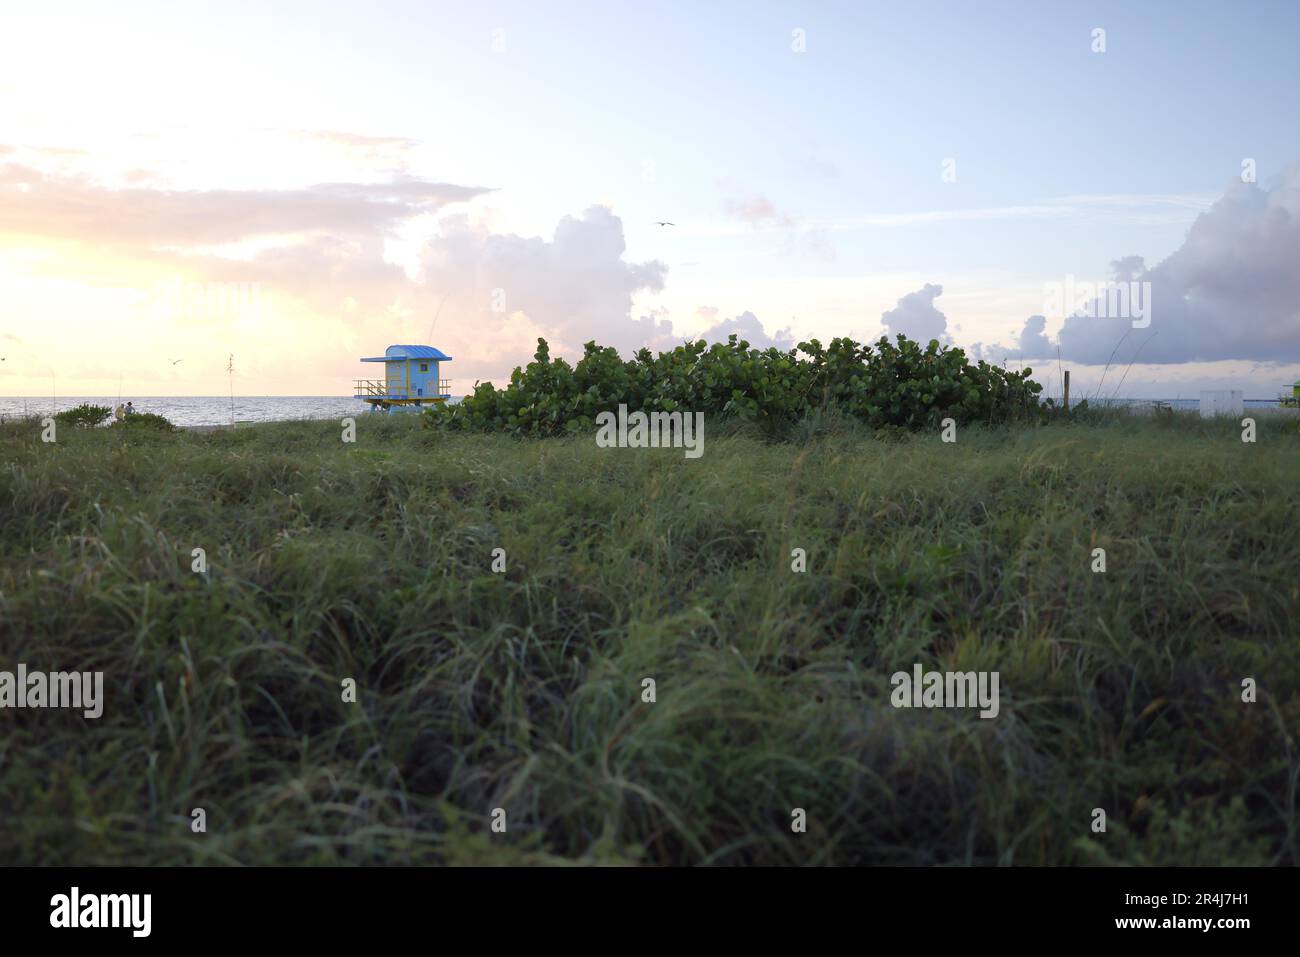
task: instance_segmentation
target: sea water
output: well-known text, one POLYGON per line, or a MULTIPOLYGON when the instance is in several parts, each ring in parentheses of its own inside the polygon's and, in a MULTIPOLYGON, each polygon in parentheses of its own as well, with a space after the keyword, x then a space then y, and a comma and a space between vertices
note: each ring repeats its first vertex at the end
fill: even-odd
MULTIPOLYGON (((370 406, 362 400, 349 396, 234 396, 233 404, 230 396, 204 396, 168 397, 123 395, 121 404, 132 401, 136 411, 160 414, 178 426, 211 425, 228 425, 232 422, 261 422, 312 419, 333 420, 370 413, 370 406)), ((26 416, 46 416, 54 409, 61 411, 86 403, 115 408, 119 401, 116 397, 88 396, 59 396, 56 401, 48 397, 0 397, 0 420, 26 416)), ((457 402, 462 397, 452 397, 451 402, 457 402)))

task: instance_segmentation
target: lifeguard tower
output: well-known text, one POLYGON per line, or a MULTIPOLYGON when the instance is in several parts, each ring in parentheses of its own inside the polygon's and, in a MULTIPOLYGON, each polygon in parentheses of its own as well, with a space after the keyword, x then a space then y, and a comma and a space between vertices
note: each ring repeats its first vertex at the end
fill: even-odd
POLYGON ((369 403, 372 411, 387 411, 392 408, 414 408, 447 401, 450 397, 450 380, 440 378, 440 365, 453 359, 434 347, 421 345, 389 345, 384 356, 361 358, 361 362, 384 363, 384 379, 355 379, 355 397, 369 403))

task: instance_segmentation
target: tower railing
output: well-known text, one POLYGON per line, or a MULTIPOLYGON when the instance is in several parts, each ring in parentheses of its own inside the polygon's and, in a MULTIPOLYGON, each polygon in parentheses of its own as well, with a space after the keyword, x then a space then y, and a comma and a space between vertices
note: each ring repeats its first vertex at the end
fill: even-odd
POLYGON ((400 396, 405 392, 396 382, 391 385, 385 380, 363 379, 354 380, 356 397, 380 397, 400 396))
POLYGON ((433 399, 450 394, 450 379, 439 379, 437 392, 423 396, 419 395, 418 389, 428 387, 414 385, 408 390, 406 383, 393 380, 357 379, 354 383, 354 397, 363 398, 402 400, 421 399, 433 399))

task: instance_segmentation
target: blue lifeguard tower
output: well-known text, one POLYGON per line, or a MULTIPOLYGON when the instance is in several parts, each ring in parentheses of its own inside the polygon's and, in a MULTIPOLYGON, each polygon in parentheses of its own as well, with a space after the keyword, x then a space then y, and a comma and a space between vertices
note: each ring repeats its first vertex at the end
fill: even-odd
POLYGON ((355 379, 355 397, 371 404, 371 411, 387 411, 391 408, 419 407, 447 401, 450 397, 450 380, 440 378, 440 363, 452 361, 452 357, 431 346, 417 345, 390 345, 384 356, 361 358, 361 362, 384 363, 384 379, 355 379))

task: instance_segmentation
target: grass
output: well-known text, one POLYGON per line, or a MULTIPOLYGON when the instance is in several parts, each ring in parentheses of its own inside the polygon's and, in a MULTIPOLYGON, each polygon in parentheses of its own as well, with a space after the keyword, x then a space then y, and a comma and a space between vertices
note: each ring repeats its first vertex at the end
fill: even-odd
POLYGON ((357 443, 345 446, 334 423, 288 423, 207 434, 67 429, 43 445, 37 421, 0 425, 0 670, 103 670, 107 702, 98 721, 67 710, 0 709, 0 861, 24 864, 640 863, 645 864, 1300 864, 1296 795, 1300 780, 1300 439, 1294 422, 1261 418, 1258 442, 1243 445, 1237 424, 1106 414, 1071 424, 884 440, 839 423, 809 423, 789 442, 767 443, 740 428, 710 430, 703 458, 688 462, 679 450, 599 450, 590 438, 534 441, 425 431, 414 418, 358 419, 357 443), (1001 714, 891 708, 889 676, 918 662, 928 669, 999 671, 1001 714), (807 810, 807 833, 791 832, 792 808, 807 810), (1258 681, 1258 701, 1242 703, 1242 678, 1258 681), (192 572, 192 548, 206 549, 207 574, 192 572), (206 810, 207 833, 191 832, 192 809, 206 810), (790 571, 794 547, 806 549, 807 572, 790 571), (1094 547, 1106 549, 1106 573, 1090 571, 1094 547), (488 828, 496 807, 506 809, 507 833, 488 828), (657 702, 640 700, 645 677, 656 679, 657 702), (491 572, 494 548, 506 549, 506 573, 491 572), (1106 810, 1107 831, 1093 833, 1093 808, 1106 810), (357 703, 342 700, 346 678, 357 682, 357 703))

